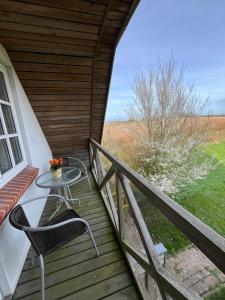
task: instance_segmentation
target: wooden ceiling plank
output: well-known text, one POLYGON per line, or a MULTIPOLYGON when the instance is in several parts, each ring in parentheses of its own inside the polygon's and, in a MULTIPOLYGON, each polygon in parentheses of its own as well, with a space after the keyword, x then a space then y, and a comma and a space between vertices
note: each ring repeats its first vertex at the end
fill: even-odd
POLYGON ((115 11, 122 12, 126 14, 129 11, 131 3, 123 2, 125 1, 115 0, 111 0, 110 7, 110 11, 115 11))
POLYGON ((75 88, 68 87, 66 88, 52 88, 44 87, 42 88, 25 88, 26 93, 30 96, 31 95, 49 95, 47 94, 54 95, 72 95, 76 94, 91 95, 92 91, 91 89, 75 88))
POLYGON ((61 116, 39 116, 39 119, 40 121, 45 120, 49 120, 47 121, 53 120, 60 121, 69 120, 73 121, 76 120, 80 120, 84 119, 89 120, 90 118, 90 114, 86 115, 74 115, 76 116, 72 115, 64 116, 65 115, 61 116))
POLYGON ((86 100, 69 101, 65 101, 61 100, 63 101, 31 101, 32 106, 34 110, 39 111, 46 111, 47 109, 51 109, 51 107, 53 112, 55 109, 67 109, 71 108, 71 110, 75 109, 79 109, 79 107, 81 107, 83 108, 91 105, 91 102, 86 100), (53 108, 52 106, 54 106, 53 108))
POLYGON ((29 98, 30 101, 35 101, 35 100, 40 102, 41 103, 45 102, 46 101, 56 101, 56 103, 60 101, 68 101, 68 102, 84 100, 82 101, 87 102, 90 100, 91 96, 87 94, 78 94, 60 95, 47 95, 43 94, 39 95, 38 94, 36 95, 30 95, 29 98))
POLYGON ((70 111, 43 111, 39 112, 39 111, 36 112, 36 116, 44 117, 53 116, 57 117, 64 116, 73 118, 74 117, 80 118, 86 116, 90 115, 90 107, 86 107, 84 111, 83 109, 83 112, 79 112, 79 116, 74 110, 70 111))
POLYGON ((92 78, 91 74, 70 74, 58 73, 40 72, 35 72, 35 73, 30 71, 26 72, 17 71, 17 73, 20 79, 42 80, 55 81, 88 81, 90 82, 92 78))
POLYGON ((90 121, 85 119, 81 119, 81 120, 78 121, 80 122, 76 122, 73 120, 66 120, 62 123, 63 122, 59 122, 56 120, 47 120, 41 121, 41 124, 43 128, 57 128, 58 126, 65 125, 65 127, 76 126, 78 124, 88 125, 90 122, 90 121))
POLYGON ((1 21, 1 18, 0 21, 0 30, 12 30, 20 32, 26 32, 36 34, 43 34, 52 36, 65 37, 75 38, 86 40, 91 40, 95 41, 97 37, 97 34, 91 33, 81 32, 77 31, 77 32, 69 30, 65 30, 40 26, 29 25, 25 24, 14 23, 1 21))
MULTIPOLYGON (((53 135, 53 136, 51 135, 47 136, 49 141, 55 143, 53 142, 61 141, 63 142, 74 138, 75 139, 79 137, 79 132, 77 133, 67 133, 66 135, 64 134, 53 135)), ((89 131, 87 130, 82 130, 82 133, 83 137, 87 138, 88 140, 89 135, 89 131)))
POLYGON ((64 65, 83 66, 92 66, 92 62, 93 63, 91 58, 81 57, 76 56, 72 57, 63 55, 56 55, 46 54, 34 53, 26 52, 12 51, 8 51, 9 55, 13 62, 29 62, 33 63, 52 64, 64 65))
MULTIPOLYGON (((75 56, 73 55, 88 57, 92 57, 93 53, 94 47, 87 47, 74 45, 70 45, 53 43, 36 41, 32 41, 20 39, 20 40, 12 38, 8 38, 2 37, 4 38, 0 38, 1 41, 4 45, 9 51, 22 51, 27 52, 25 51, 33 52, 42 53, 53 54, 66 55, 75 56)), ((101 55, 107 57, 107 54, 103 54, 101 55)))
POLYGON ((92 85, 91 81, 87 82, 86 81, 82 82, 76 81, 58 81, 40 80, 21 80, 21 82, 24 88, 28 88, 32 87, 37 88, 46 88, 44 87, 51 88, 74 88, 89 89, 93 86, 92 85))
MULTIPOLYGON (((0 41, 3 41, 3 39, 11 39, 13 38, 19 40, 23 40, 25 44, 28 41, 36 41, 45 42, 56 43, 60 48, 61 44, 80 46, 90 47, 91 48, 95 46, 95 41, 91 40, 73 39, 75 38, 67 37, 59 37, 54 35, 40 34, 34 34, 27 32, 23 32, 11 30, 1 30, 0 33, 0 41)), ((103 51, 101 52, 108 52, 110 51, 106 48, 108 47, 103 47, 103 51)))
MULTIPOLYGON (((68 0, 64 1, 60 0, 44 0, 44 5, 48 7, 58 8, 67 10, 79 12, 102 16, 104 15, 105 8, 105 4, 98 4, 92 1, 88 1, 76 0, 77 1, 72 0, 68 0)), ((43 5, 43 0, 21 0, 23 1, 18 1, 21 2, 42 5, 43 5)))
POLYGON ((75 105, 66 105, 65 103, 61 102, 61 105, 57 104, 54 103, 53 107, 52 108, 44 106, 36 106, 32 104, 35 112, 45 112, 50 111, 55 112, 59 111, 60 112, 65 111, 69 111, 73 112, 78 111, 85 111, 89 109, 91 105, 91 103, 90 103, 83 105, 82 106, 82 101, 75 105))
POLYGON ((62 20, 57 20, 49 17, 44 17, 32 15, 28 15, 24 14, 21 12, 17 13, 9 12, 6 10, 1 10, 0 13, 0 20, 6 22, 16 23, 20 24, 29 25, 40 26, 52 28, 66 30, 78 32, 82 32, 91 33, 97 34, 99 30, 99 25, 90 24, 86 24, 77 22, 66 21, 62 20))
POLYGON ((15 60, 13 64, 16 70, 21 71, 35 72, 36 73, 41 72, 45 72, 49 73, 49 72, 53 73, 70 74, 92 74, 92 67, 86 66, 78 66, 77 64, 75 68, 73 65, 63 65, 49 64, 47 68, 46 69, 46 64, 39 63, 25 62, 15 62, 15 60))
POLYGON ((73 11, 66 9, 48 7, 44 5, 43 1, 42 2, 43 5, 38 5, 17 1, 5 0, 1 0, 0 3, 0 10, 13 12, 17 13, 18 12, 35 16, 39 16, 53 18, 57 19, 70 21, 75 22, 91 24, 97 25, 101 25, 103 16, 99 16, 91 14, 89 14, 86 12, 82 13, 73 11))
POLYGON ((45 124, 43 127, 45 130, 54 130, 66 128, 66 130, 69 129, 73 130, 78 126, 83 127, 87 126, 89 129, 88 123, 84 121, 85 122, 81 122, 78 124, 79 123, 73 124, 62 123, 50 124, 46 126, 45 124))

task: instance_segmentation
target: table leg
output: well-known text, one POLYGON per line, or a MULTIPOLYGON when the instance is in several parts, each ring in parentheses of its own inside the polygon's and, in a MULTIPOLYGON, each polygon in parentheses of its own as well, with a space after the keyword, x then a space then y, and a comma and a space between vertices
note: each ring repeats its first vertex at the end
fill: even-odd
POLYGON ((67 185, 65 186, 64 187, 64 194, 67 201, 72 201, 73 204, 77 201, 79 204, 80 207, 80 199, 78 198, 72 198, 71 191, 70 193, 69 186, 67 185))

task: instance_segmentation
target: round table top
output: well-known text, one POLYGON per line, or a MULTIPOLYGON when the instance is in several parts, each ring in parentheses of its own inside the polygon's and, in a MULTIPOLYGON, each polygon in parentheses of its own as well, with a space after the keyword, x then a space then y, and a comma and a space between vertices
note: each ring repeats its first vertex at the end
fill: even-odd
POLYGON ((54 177, 52 171, 48 171, 38 176, 35 181, 36 185, 43 188, 52 188, 63 187, 67 185, 71 184, 78 180, 81 176, 81 170, 77 168, 71 167, 62 167, 62 176, 57 178, 54 177))

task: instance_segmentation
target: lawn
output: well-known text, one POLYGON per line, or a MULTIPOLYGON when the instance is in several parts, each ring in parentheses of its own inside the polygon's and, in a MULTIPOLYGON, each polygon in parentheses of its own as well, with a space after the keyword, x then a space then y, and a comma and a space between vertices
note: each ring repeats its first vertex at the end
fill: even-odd
POLYGON ((209 300, 224 300, 225 298, 225 288, 221 288, 220 290, 210 296, 205 299, 209 300))
MULTIPOLYGON (((210 144, 204 147, 204 150, 207 155, 213 155, 219 163, 215 167, 204 180, 200 180, 193 184, 186 186, 176 200, 177 202, 220 234, 225 237, 225 217, 224 219, 225 211, 225 142, 220 142, 222 143, 210 144)), ((166 219, 162 214, 162 213, 152 206, 150 202, 146 199, 138 192, 136 192, 138 201, 144 217, 155 243, 163 242, 170 254, 178 251, 182 249, 190 243, 171 222, 166 219)))

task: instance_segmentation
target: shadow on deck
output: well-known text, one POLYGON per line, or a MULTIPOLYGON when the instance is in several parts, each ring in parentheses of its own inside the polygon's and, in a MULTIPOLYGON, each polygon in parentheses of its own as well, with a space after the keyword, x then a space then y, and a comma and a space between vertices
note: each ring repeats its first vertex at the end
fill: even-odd
MULTIPOLYGON (((93 177, 91 176, 92 192, 89 191, 86 179, 72 188, 72 194, 81 199, 81 206, 74 205, 74 209, 78 212, 80 216, 88 221, 100 252, 100 256, 96 257, 95 250, 87 234, 78 237, 49 255, 45 259, 45 267, 46 299, 75 299, 84 300, 105 299, 139 299, 139 295, 116 237, 105 208, 101 197, 95 185, 93 177)), ((40 275, 38 259, 32 267, 29 259, 30 255, 28 254, 17 288, 12 299, 40 299, 40 275)), ((46 204, 41 220, 41 222, 48 218, 54 210, 55 206, 53 202, 49 200, 46 204)))

